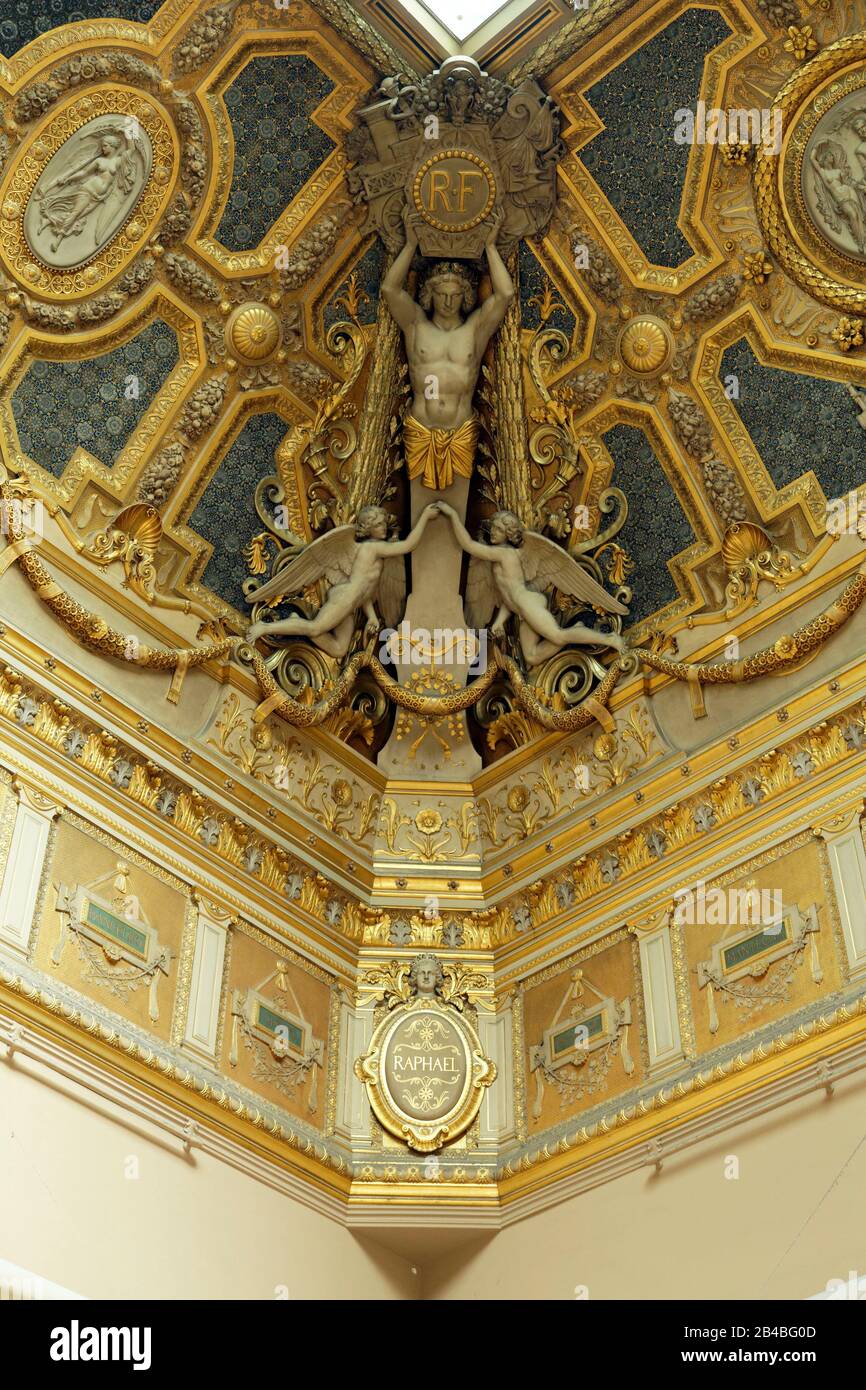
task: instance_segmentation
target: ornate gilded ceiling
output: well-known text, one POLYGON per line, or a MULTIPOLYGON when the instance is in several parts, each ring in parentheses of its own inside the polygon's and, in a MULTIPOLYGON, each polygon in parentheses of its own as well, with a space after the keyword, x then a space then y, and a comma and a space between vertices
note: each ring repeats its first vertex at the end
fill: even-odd
MULTIPOLYGON (((147 241, 107 295, 87 295, 112 270, 96 257, 72 300, 37 277, 31 288, 49 292, 45 303, 27 297, 11 305, 3 421, 8 451, 61 480, 59 495, 71 500, 87 475, 122 502, 147 492, 151 474, 173 481, 172 496, 160 498, 171 546, 194 552, 183 569, 198 596, 214 593, 215 611, 245 613, 238 557, 259 528, 250 485, 268 474, 282 419, 285 435, 343 369, 323 338, 342 315, 371 327, 383 268, 381 242, 362 238, 341 181, 340 143, 373 78, 368 65, 302 10, 262 14, 254 37, 226 18, 177 45, 159 36, 178 33, 165 6, 145 51, 164 45, 184 159, 172 176, 174 217, 147 241), (243 362, 225 332, 234 308, 279 298, 270 351, 243 362), (163 416, 151 439, 142 438, 141 421, 163 416), (167 295, 173 313, 160 317, 159 295, 167 295), (193 418, 193 434, 172 427, 193 418)), ((846 385, 854 368, 831 338, 837 319, 805 296, 774 264, 758 284, 747 261, 763 243, 747 191, 748 169, 726 163, 722 146, 674 142, 676 112, 697 103, 751 107, 799 66, 783 29, 764 33, 741 9, 655 6, 591 52, 556 68, 550 89, 566 115, 560 199, 552 232, 536 246, 524 243, 520 255, 521 319, 526 340, 543 325, 565 332, 570 349, 548 372, 551 381, 578 393, 579 438, 633 505, 626 535, 637 618, 674 604, 681 611, 695 607, 678 556, 717 553, 727 513, 707 505, 707 455, 732 468, 741 508, 760 521, 775 510, 774 489, 803 492, 802 433, 816 437, 810 463, 826 496, 858 484, 862 434, 846 385), (620 327, 636 313, 660 322, 667 350, 658 370, 632 370, 620 327), (738 384, 716 414, 710 395, 731 378, 738 384), (581 236, 589 249, 589 268, 574 268, 581 236), (696 429, 705 434, 702 456, 687 447, 696 429), (735 459, 742 440, 753 466, 735 459)), ((133 89, 155 88, 147 70, 81 57, 47 66, 38 54, 40 84, 16 73, 4 196, 16 198, 15 157, 32 127, 45 142, 58 112, 74 119, 80 86, 129 71, 133 89)), ((4 45, 9 56, 63 15, 7 19, 4 45)), ((826 41, 843 23, 829 9, 815 29, 826 41)), ((26 256, 7 243, 10 266, 26 279, 26 256)), ((527 376, 527 411, 538 410, 537 393, 527 376)), ((128 19, 148 20, 148 6, 130 8, 128 19)), ((581 491, 593 491, 589 469, 581 491)))
MULTIPOLYGON (((209 1060, 241 1068, 218 1104, 253 1111, 260 1092, 282 1137, 286 1094, 298 1124, 327 1133, 327 1163, 342 1165, 336 1095, 347 1062, 337 995, 365 964, 432 949, 490 972, 478 996, 515 997, 513 1152, 499 1178, 539 1160, 538 1133, 567 1148, 617 1106, 616 1126, 670 1103, 660 1079, 679 1066, 684 1093, 742 1056, 736 1006, 711 1013, 710 964, 734 1001, 713 935, 675 936, 666 961, 682 1044, 672 1058, 653 1054, 645 1006, 653 970, 645 945, 673 891, 711 862, 724 882, 767 872, 780 842, 795 859, 798 905, 785 946, 786 993, 756 1000, 747 1032, 757 1050, 789 1020, 817 1033, 828 993, 842 1019, 862 964, 831 911, 834 863, 811 839, 851 813, 865 743, 858 615, 866 590, 858 527, 828 534, 827 502, 862 486, 865 418, 861 195, 843 175, 862 158, 856 120, 866 50, 856 6, 724 1, 711 5, 603 3, 557 21, 529 53, 502 37, 503 54, 441 74, 341 0, 167 4, 26 8, 0 21, 5 124, 0 142, 0 426, 7 504, 46 503, 37 546, 13 526, 1 566, 15 664, 0 673, 0 711, 12 761, 31 756, 44 780, 69 776, 74 815, 96 805, 113 854, 125 831, 143 866, 157 857, 182 898, 188 869, 246 926, 227 973, 209 1060), (383 503, 405 539, 424 515, 407 445, 406 403, 423 395, 401 313, 421 312, 424 290, 409 257, 393 284, 427 169, 424 124, 432 116, 450 135, 436 156, 481 168, 502 219, 466 228, 492 324, 467 391, 480 442, 457 521, 434 509, 440 554, 401 578, 435 615, 473 587, 460 553, 497 511, 505 543, 538 566, 518 575, 525 611, 566 624, 594 612, 595 636, 533 662, 515 623, 478 679, 376 657, 366 606, 339 651, 315 643, 326 565, 269 608, 247 601, 343 528, 385 547, 383 503), (289 968, 270 956, 277 938, 318 972, 297 1010, 305 1049, 288 1086, 276 1052, 255 1069, 266 1013, 289 968), (564 1079, 551 1040, 582 988, 601 1040, 594 1070, 564 1079), (781 148, 708 133, 708 112, 784 113, 781 148), (816 965, 810 913, 820 895, 830 915, 816 965), (300 627, 246 637, 250 616, 300 627), (702 136, 679 139, 688 111, 702 136), (443 558, 453 526, 452 585, 443 558)), ((502 1135, 465 1140, 488 1183, 502 1135)), ((360 1145, 377 1180, 391 1156, 380 1132, 360 1145)), ((182 953, 187 1004, 193 948, 176 921, 172 948, 182 953)), ((451 233, 429 220, 419 234, 433 257, 451 233)), ((160 1022, 161 1045, 185 1044, 177 1017, 160 1022)), ((412 1015, 413 997, 403 977, 390 985, 412 1015)))

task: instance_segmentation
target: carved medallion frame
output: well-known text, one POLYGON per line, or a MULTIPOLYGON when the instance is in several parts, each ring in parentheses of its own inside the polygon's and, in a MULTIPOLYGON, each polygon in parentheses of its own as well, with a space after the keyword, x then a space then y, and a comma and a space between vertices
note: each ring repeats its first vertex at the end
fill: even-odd
POLYGON ((122 270, 143 247, 152 228, 156 225, 173 191, 179 165, 179 141, 166 111, 148 94, 134 87, 105 84, 79 94, 36 126, 13 165, 0 195, 0 253, 23 287, 41 295, 66 301, 88 295, 122 270), (85 261, 69 269, 53 268, 42 262, 27 241, 23 225, 29 202, 45 169, 64 144, 90 122, 101 115, 116 115, 137 120, 150 140, 153 152, 151 168, 137 199, 112 237, 85 261))
POLYGON ((828 46, 787 81, 773 103, 772 114, 779 113, 783 130, 782 150, 776 153, 769 142, 756 148, 753 177, 756 214, 768 247, 790 277, 814 299, 845 314, 866 314, 866 291, 852 281, 852 270, 856 263, 842 256, 814 232, 803 204, 800 186, 800 170, 806 143, 818 121, 838 100, 866 83, 862 67, 866 54, 866 35, 858 34, 843 38, 828 46))
POLYGON ((408 1003, 396 1008, 384 1017, 374 1031, 368 1052, 355 1061, 355 1074, 365 1085, 370 1105, 376 1118, 385 1130, 419 1152, 431 1152, 460 1137, 471 1125, 479 1112, 485 1088, 496 1079, 496 1065, 483 1054, 481 1042, 474 1028, 462 1014, 431 996, 419 996, 408 1003), (446 1113, 427 1123, 401 1108, 388 1083, 386 1068, 389 1048, 398 1029, 408 1019, 420 1018, 425 1014, 446 1019, 462 1042, 465 1078, 457 1100, 446 1113))

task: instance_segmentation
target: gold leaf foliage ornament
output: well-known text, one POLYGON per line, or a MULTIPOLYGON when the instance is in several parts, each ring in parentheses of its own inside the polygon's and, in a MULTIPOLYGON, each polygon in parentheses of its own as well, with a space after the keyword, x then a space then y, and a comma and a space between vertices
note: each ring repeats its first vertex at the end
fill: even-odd
POLYGON ((732 618, 756 601, 759 583, 762 579, 771 582, 777 590, 781 590, 805 572, 805 564, 796 564, 788 552, 778 547, 763 528, 753 523, 737 523, 727 529, 723 542, 722 557, 729 575, 726 591, 728 602, 726 617, 732 618))
MULTIPOLYGON (((866 33, 845 36, 823 49, 792 74, 774 99, 771 125, 781 138, 763 140, 756 149, 752 173, 756 215, 768 248, 782 270, 814 299, 850 318, 866 316, 866 291, 863 287, 863 264, 866 259, 866 228, 851 180, 851 161, 866 124, 866 33)), ((788 48, 798 60, 815 50, 811 32, 789 30, 788 48)))
POLYGON ((213 661, 226 661, 237 639, 228 637, 196 648, 153 649, 140 642, 131 647, 129 635, 111 628, 104 618, 85 608, 68 594, 54 579, 33 548, 33 538, 27 536, 16 516, 16 500, 19 512, 22 499, 32 499, 26 479, 11 480, 7 477, 0 485, 0 495, 7 521, 8 544, 0 556, 0 572, 11 563, 17 562, 25 578, 38 597, 75 638, 103 655, 151 669, 171 670, 174 674, 167 698, 174 704, 179 699, 181 683, 187 669, 213 661))
MULTIPOLYGON (((336 525, 345 525, 351 512, 351 502, 347 497, 348 471, 346 463, 355 453, 357 442, 356 430, 350 419, 352 408, 349 396, 365 362, 368 350, 366 338, 359 324, 340 320, 327 331, 326 346, 334 356, 347 358, 347 376, 319 400, 314 419, 304 421, 294 426, 280 445, 276 454, 278 479, 286 497, 303 496, 302 470, 305 466, 314 474, 307 490, 310 515, 314 530, 320 529, 329 518, 336 525)), ((363 467, 352 469, 355 476, 363 475, 363 467)), ((303 530, 299 517, 297 530, 302 534, 303 530)))
POLYGON ((224 632, 221 624, 207 608, 193 600, 161 593, 157 588, 156 555, 163 531, 160 515, 152 505, 138 501, 123 509, 105 530, 99 532, 87 543, 82 542, 70 526, 60 508, 54 509, 54 518, 76 550, 98 566, 105 567, 116 561, 122 562, 126 582, 131 590, 153 606, 197 615, 206 626, 223 636, 224 632))

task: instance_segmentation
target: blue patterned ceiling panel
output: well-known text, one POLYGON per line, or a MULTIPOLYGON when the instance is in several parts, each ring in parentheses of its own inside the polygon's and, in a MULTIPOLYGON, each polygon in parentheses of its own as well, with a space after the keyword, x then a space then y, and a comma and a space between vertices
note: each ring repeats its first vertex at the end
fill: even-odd
POLYGON ((163 0, 0 0, 0 53, 9 57, 35 38, 58 26, 84 20, 104 18, 122 18, 143 23, 149 22, 158 11, 163 0))
POLYGON ((641 621, 679 596, 666 562, 693 543, 695 536, 665 473, 644 433, 633 426, 619 424, 604 434, 603 440, 615 463, 612 483, 625 493, 629 504, 629 515, 625 525, 617 538, 636 564, 629 580, 635 591, 627 624, 641 621))
POLYGON ((108 467, 113 464, 179 359, 175 331, 158 319, 125 344, 104 355, 81 361, 33 361, 13 394, 12 406, 22 450, 48 471, 59 477, 75 450, 81 445, 108 467))
POLYGON ((745 337, 729 347, 723 355, 720 374, 725 385, 734 376, 738 395, 730 399, 744 423, 776 487, 780 488, 812 469, 828 498, 837 497, 866 482, 866 433, 857 421, 858 408, 844 384, 760 364, 745 337))
POLYGON ((307 56, 267 56, 250 60, 223 96, 234 134, 235 158, 230 194, 216 234, 223 246, 232 251, 252 250, 259 244, 277 218, 332 151, 335 144, 313 120, 311 115, 335 86, 307 56))
POLYGON ((190 528, 216 548, 203 574, 203 582, 222 598, 242 611, 248 611, 241 584, 249 574, 242 553, 252 536, 263 529, 253 503, 255 488, 262 477, 275 472, 275 451, 289 428, 285 421, 273 413, 263 413, 249 418, 208 484, 188 523, 190 528))
POLYGON ((730 35, 729 27, 718 12, 691 8, 586 92, 587 98, 606 128, 580 151, 580 157, 651 263, 673 267, 688 259, 692 250, 676 223, 691 145, 674 143, 675 111, 697 105, 706 55, 730 35))

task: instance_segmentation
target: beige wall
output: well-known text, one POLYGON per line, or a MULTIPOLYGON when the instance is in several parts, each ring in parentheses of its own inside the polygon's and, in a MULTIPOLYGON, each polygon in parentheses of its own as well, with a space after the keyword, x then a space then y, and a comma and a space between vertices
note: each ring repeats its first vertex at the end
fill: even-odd
POLYGON ((286 1285, 291 1299, 402 1299, 414 1297, 416 1281, 406 1261, 212 1157, 195 1152, 185 1161, 179 1141, 155 1139, 151 1126, 123 1123, 102 1113, 104 1102, 65 1095, 66 1082, 46 1084, 24 1073, 30 1062, 0 1063, 0 1258, 88 1297, 164 1299, 273 1299, 276 1285, 286 1285), (123 1168, 131 1155, 139 1160, 139 1180, 126 1179, 123 1168))
POLYGON ((442 1256, 409 1262, 206 1154, 184 1159, 179 1140, 157 1137, 149 1125, 116 1114, 61 1079, 34 1080, 29 1059, 0 1064, 0 1258, 89 1297, 193 1299, 272 1299, 277 1285, 286 1285, 292 1299, 574 1299, 576 1285, 587 1285, 590 1299, 799 1299, 820 1291, 832 1279, 866 1271, 866 1081, 854 1078, 839 1085, 830 1099, 819 1092, 666 1160, 659 1175, 649 1166, 442 1256), (129 1157, 138 1158, 140 1177, 132 1181, 123 1174, 129 1157), (725 1178, 726 1158, 739 1158, 739 1179, 725 1178))
POLYGON ((846 1279, 850 1270, 866 1272, 866 1081, 854 1079, 841 1085, 829 1101, 821 1091, 666 1161, 660 1174, 648 1167, 591 1191, 422 1267, 422 1297, 439 1299, 575 1299, 575 1286, 587 1285, 590 1299, 802 1299, 822 1290, 830 1278, 846 1279), (739 1179, 725 1179, 726 1155, 739 1157, 739 1179))

